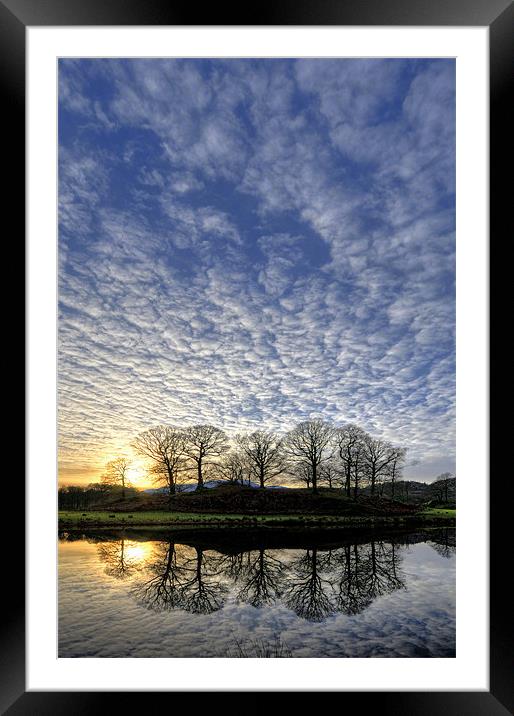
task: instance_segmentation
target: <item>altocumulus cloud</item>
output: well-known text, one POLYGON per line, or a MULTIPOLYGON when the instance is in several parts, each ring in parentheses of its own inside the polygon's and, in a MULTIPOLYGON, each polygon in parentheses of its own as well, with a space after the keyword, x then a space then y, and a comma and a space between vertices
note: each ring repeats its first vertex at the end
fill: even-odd
POLYGON ((454 466, 455 190, 455 68, 453 60, 101 60, 60 60, 59 71, 59 257, 59 407, 62 474, 71 477, 98 469, 100 458, 125 448, 134 434, 156 423, 212 422, 230 432, 262 426, 281 431, 312 415, 339 423, 351 420, 378 434, 409 447, 407 476, 428 478, 454 466))

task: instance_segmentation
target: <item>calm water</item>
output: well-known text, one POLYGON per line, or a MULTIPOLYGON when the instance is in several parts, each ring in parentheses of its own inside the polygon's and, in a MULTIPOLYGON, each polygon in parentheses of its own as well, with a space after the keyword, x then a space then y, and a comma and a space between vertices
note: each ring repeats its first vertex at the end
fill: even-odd
POLYGON ((62 534, 59 543, 59 657, 268 657, 455 657, 455 530, 442 529, 397 536, 349 537, 333 533, 316 536, 246 533, 223 530, 199 535, 180 532, 158 535, 143 532, 62 534))

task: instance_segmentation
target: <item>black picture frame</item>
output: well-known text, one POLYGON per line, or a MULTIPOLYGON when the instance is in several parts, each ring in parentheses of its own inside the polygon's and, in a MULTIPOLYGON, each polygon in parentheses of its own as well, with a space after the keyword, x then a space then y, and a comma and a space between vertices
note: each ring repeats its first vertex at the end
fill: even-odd
MULTIPOLYGON (((500 375, 509 375, 507 367, 500 365, 506 351, 500 351, 498 337, 501 308, 506 302, 502 289, 505 284, 498 275, 502 238, 508 225, 505 214, 512 201, 510 175, 512 160, 507 148, 512 121, 512 69, 514 65, 514 6, 506 0, 367 0, 360 2, 329 0, 277 0, 260 3, 258 7, 221 8, 218 3, 205 6, 200 12, 193 4, 162 0, 0 0, 0 80, 3 100, 4 140, 15 150, 5 193, 5 214, 12 216, 19 235, 17 246, 24 247, 21 217, 25 215, 25 42, 27 26, 100 25, 274 25, 488 26, 490 33, 490 249, 491 271, 497 271, 490 290, 491 371, 490 376, 491 399, 500 392, 500 375)), ((490 444, 490 691, 400 692, 339 692, 340 707, 369 708, 381 713, 412 716, 444 713, 457 716, 481 714, 492 716, 514 713, 513 665, 509 626, 512 620, 505 564, 508 557, 504 547, 511 502, 508 498, 509 478, 500 470, 501 452, 498 447, 506 437, 504 428, 491 417, 490 444)), ((133 708, 153 711, 155 698, 167 699, 168 707, 176 704, 175 697, 164 692, 81 692, 25 691, 25 606, 23 552, 23 531, 16 515, 17 548, 5 555, 9 589, 5 591, 4 622, 0 639, 0 710, 12 716, 23 714, 88 714, 133 708)), ((16 504, 22 504, 21 486, 16 485, 16 504)), ((202 695, 201 679, 195 697, 202 695)))

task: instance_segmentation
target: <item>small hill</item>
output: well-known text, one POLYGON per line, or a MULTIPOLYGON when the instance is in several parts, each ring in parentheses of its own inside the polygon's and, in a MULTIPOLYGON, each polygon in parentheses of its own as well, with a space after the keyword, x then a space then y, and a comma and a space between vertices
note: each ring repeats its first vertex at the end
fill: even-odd
MULTIPOLYGON (((190 482, 188 483, 180 484, 176 486, 177 493, 195 492, 197 488, 197 482, 190 482)), ((209 480, 204 482, 204 489, 212 489, 227 486, 227 482, 222 480, 209 480)), ((147 494, 168 494, 168 487, 160 487, 158 488, 149 488, 142 491, 147 494)), ((245 483, 244 487, 248 487, 254 489, 259 489, 259 484, 254 482, 245 483)), ((289 489, 270 485, 265 487, 268 490, 283 489, 289 489)))
MULTIPOLYGON (((215 488, 209 488, 199 491, 180 493, 172 496, 170 505, 171 511, 210 514, 311 514, 334 515, 398 515, 411 514, 417 511, 418 506, 404 504, 385 498, 380 498, 363 495, 355 501, 344 496, 341 490, 321 488, 316 495, 306 489, 296 489, 278 488, 271 490, 262 490, 240 485, 223 484, 215 488)), ((154 494, 139 493, 136 497, 109 504, 109 509, 116 511, 168 510, 168 496, 161 493, 154 494)), ((96 505, 94 509, 101 509, 101 505, 96 505)))
MULTIPOLYGON (((443 483, 435 481, 431 483, 404 480, 398 481, 395 485, 394 498, 400 501, 414 504, 418 504, 422 503, 434 506, 439 504, 454 508, 456 499, 456 478, 447 479, 447 490, 443 483)), ((386 498, 391 499, 392 495, 392 487, 390 482, 377 486, 377 490, 381 496, 386 498)), ((368 486, 361 491, 363 495, 370 495, 370 487, 368 486)))

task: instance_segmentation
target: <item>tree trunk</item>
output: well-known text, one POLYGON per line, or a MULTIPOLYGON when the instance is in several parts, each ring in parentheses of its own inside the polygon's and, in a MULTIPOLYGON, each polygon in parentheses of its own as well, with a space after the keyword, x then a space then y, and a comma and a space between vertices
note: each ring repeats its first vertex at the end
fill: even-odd
POLYGON ((346 493, 347 497, 351 497, 351 467, 349 463, 347 470, 346 477, 345 489, 346 487, 346 493))
POLYGON ((371 481, 371 495, 373 496, 375 492, 375 487, 376 477, 375 470, 376 469, 372 468, 371 481))
POLYGON ((202 489, 203 487, 202 463, 202 460, 203 459, 199 458, 197 463, 198 473, 197 490, 202 489))
POLYGON ((264 489, 265 485, 264 478, 264 469, 262 465, 260 467, 259 477, 260 483, 260 488, 264 489))
POLYGON ((171 495, 175 494, 175 481, 173 471, 170 465, 167 466, 168 480, 168 491, 170 499, 171 499, 171 495))
POLYGON ((312 478, 313 494, 317 493, 317 477, 316 470, 317 466, 314 462, 312 465, 312 478))
POLYGON ((358 490, 358 486, 359 480, 357 471, 357 467, 356 470, 354 480, 354 500, 357 500, 358 490))

